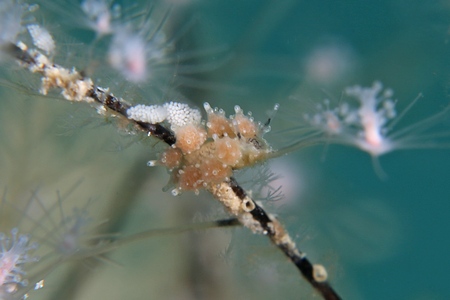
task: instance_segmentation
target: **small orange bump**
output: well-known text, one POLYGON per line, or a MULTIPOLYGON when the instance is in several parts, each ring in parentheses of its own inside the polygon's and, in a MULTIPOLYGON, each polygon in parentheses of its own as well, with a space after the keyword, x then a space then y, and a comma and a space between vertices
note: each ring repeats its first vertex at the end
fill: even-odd
POLYGON ((224 181, 228 177, 232 176, 232 171, 231 167, 223 163, 216 159, 212 158, 204 161, 201 163, 200 168, 202 174, 202 178, 204 182, 208 184, 211 183, 218 183, 224 181))
POLYGON ((171 170, 179 166, 182 160, 183 155, 180 149, 170 147, 162 153, 160 160, 160 162, 170 170, 171 170))
POLYGON ((202 128, 198 126, 194 125, 187 125, 177 129, 176 134, 176 147, 180 149, 184 153, 190 153, 199 149, 206 140, 207 136, 206 131, 202 128))
POLYGON ((244 137, 246 138, 250 138, 256 136, 257 132, 257 127, 253 120, 248 117, 243 115, 239 113, 235 115, 234 122, 233 122, 237 128, 238 132, 244 137))
POLYGON ((239 140, 227 137, 223 137, 223 138, 215 140, 216 148, 216 154, 218 159, 223 163, 228 165, 232 167, 238 163, 242 157, 242 152, 239 140))
POLYGON ((205 124, 207 125, 208 137, 213 137, 211 136, 216 135, 219 137, 226 135, 233 138, 235 135, 231 122, 223 115, 215 113, 212 113, 208 114, 208 122, 205 124))
POLYGON ((202 173, 200 169, 194 166, 190 165, 179 170, 177 175, 179 188, 183 190, 196 190, 202 187, 202 173))

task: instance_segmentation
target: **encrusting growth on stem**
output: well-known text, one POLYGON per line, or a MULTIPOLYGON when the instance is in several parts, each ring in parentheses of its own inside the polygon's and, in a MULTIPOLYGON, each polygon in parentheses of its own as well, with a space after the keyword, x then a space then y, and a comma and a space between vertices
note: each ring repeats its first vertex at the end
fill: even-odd
MULTIPOLYGON (((203 104, 208 120, 202 120, 200 111, 182 103, 170 102, 163 105, 139 105, 133 106, 122 99, 114 96, 109 90, 94 85, 93 81, 74 69, 70 70, 55 64, 45 55, 36 50, 29 50, 25 44, 19 42, 15 45, 11 44, 6 47, 8 53, 17 59, 19 63, 34 73, 38 73, 42 76, 40 93, 46 94, 52 89, 59 89, 66 100, 77 102, 87 102, 96 109, 99 114, 117 118, 124 127, 131 132, 141 131, 162 141, 168 145, 167 149, 160 155, 159 159, 148 163, 151 166, 160 165, 166 167, 171 174, 172 194, 176 195, 184 191, 193 191, 197 193, 201 190, 206 190, 225 206, 226 210, 238 219, 241 224, 255 233, 266 235, 294 264, 309 283, 326 299, 341 299, 327 281, 327 274, 324 266, 311 264, 304 254, 298 250, 294 242, 282 225, 273 215, 269 214, 248 195, 233 177, 233 172, 238 169, 247 168, 277 155, 262 136, 270 130, 268 122, 266 124, 255 122, 251 114, 244 115, 243 111, 239 106, 235 106, 235 114, 226 118, 224 110, 214 109, 207 103, 203 104)), ((279 109, 277 104, 275 110, 279 109)))
POLYGON ((305 279, 326 299, 341 299, 327 281, 327 273, 325 268, 321 265, 313 264, 307 259, 305 254, 299 251, 289 235, 280 222, 273 215, 269 214, 252 199, 247 194, 238 184, 233 177, 229 180, 213 186, 209 190, 215 198, 221 202, 231 214, 236 216, 242 225, 250 229, 255 233, 267 235, 270 239, 295 265, 299 270, 305 279))

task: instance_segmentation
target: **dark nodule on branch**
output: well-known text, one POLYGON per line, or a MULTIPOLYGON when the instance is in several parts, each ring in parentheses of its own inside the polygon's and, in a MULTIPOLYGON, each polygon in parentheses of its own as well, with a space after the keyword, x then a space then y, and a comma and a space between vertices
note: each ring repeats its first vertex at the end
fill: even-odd
POLYGON ((94 88, 90 90, 87 94, 87 96, 104 105, 114 111, 124 116, 125 117, 127 117, 126 110, 130 107, 129 105, 124 103, 110 93, 106 90, 102 88, 98 87, 94 87, 94 88))
MULTIPOLYGON (((265 211, 259 206, 255 203, 255 208, 251 211, 250 212, 255 220, 256 220, 261 224, 262 228, 266 231, 268 235, 272 235, 274 234, 273 230, 274 229, 268 226, 268 225, 271 221, 269 217, 265 211)), ((239 199, 243 200, 247 195, 243 188, 239 185, 235 179, 235 178, 231 177, 229 181, 229 184, 233 191, 239 199)))
POLYGON ((313 271, 314 273, 314 268, 310 261, 306 257, 302 257, 290 252, 284 245, 277 246, 287 255, 300 271, 305 279, 318 291, 320 292, 324 299, 329 300, 338 300, 342 299, 337 293, 330 285, 327 281, 319 282, 314 279, 313 271))
POLYGON ((227 219, 219 220, 215 221, 217 225, 217 227, 230 227, 237 226, 241 225, 241 224, 238 219, 234 218, 230 218, 232 219, 227 219))
POLYGON ((26 51, 25 51, 13 43, 7 43, 1 47, 1 50, 4 51, 13 57, 19 60, 24 63, 28 64, 28 65, 36 63, 35 59, 26 51))

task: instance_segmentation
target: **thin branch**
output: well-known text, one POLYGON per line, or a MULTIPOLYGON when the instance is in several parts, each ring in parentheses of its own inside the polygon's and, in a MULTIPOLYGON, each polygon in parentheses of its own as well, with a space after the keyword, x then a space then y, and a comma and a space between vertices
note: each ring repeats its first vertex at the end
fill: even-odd
POLYGON ((325 268, 321 265, 313 264, 306 258, 305 254, 299 251, 289 235, 282 225, 273 215, 269 214, 252 199, 247 194, 238 184, 233 177, 229 180, 217 185, 213 185, 209 190, 228 210, 231 214, 236 216, 243 226, 250 228, 254 233, 267 235, 270 239, 294 264, 301 273, 304 278, 327 300, 336 300, 341 298, 334 290, 327 281, 327 273, 325 268))

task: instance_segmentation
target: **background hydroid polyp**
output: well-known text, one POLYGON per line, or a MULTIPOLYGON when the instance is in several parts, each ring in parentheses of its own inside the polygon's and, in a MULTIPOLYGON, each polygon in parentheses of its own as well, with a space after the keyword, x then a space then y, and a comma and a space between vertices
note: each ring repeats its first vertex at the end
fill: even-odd
POLYGON ((13 294, 25 287, 29 284, 26 278, 26 269, 27 265, 38 262, 39 257, 33 257, 30 253, 38 247, 37 243, 29 244, 30 239, 28 235, 19 234, 18 228, 13 228, 9 237, 3 233, 0 234, 0 251, 1 249, 0 258, 0 296, 4 297, 4 295, 13 294))
MULTIPOLYGON (((280 102, 281 110, 271 122, 272 132, 263 137, 276 149, 302 140, 305 136, 290 136, 287 131, 305 121, 301 110, 293 126, 283 109, 296 112, 297 105, 289 96, 321 102, 330 95, 337 95, 329 102, 340 103, 339 96, 347 86, 370 87, 376 79, 394 91, 397 111, 403 111, 420 92, 424 95, 396 126, 416 124, 446 107, 445 85, 448 81, 448 47, 445 43, 448 12, 441 5, 428 3, 411 5, 396 0, 371 3, 346 4, 321 1, 308 5, 294 1, 281 4, 262 1, 216 3, 194 2, 181 8, 174 6, 172 15, 197 12, 200 27, 194 27, 179 39, 172 53, 183 53, 183 42, 189 41, 193 49, 204 44, 226 45, 235 50, 231 60, 221 68, 208 74, 208 80, 246 88, 247 94, 231 94, 226 90, 201 90, 191 92, 188 97, 201 112, 204 101, 223 109, 229 116, 237 103, 244 112, 252 111, 255 120, 264 122, 267 118, 264 112, 280 102), (325 94, 313 95, 303 80, 302 65, 303 59, 329 36, 336 36, 351 48, 358 60, 359 68, 345 73, 335 85, 327 82, 325 94), (279 137, 284 139, 283 144, 272 141, 279 137)), ((393 152, 379 158, 389 180, 381 182, 375 175, 365 153, 349 147, 336 147, 330 144, 326 151, 326 160, 322 163, 323 147, 310 147, 286 157, 301 176, 303 188, 295 198, 274 203, 264 202, 264 208, 277 214, 312 261, 321 263, 327 267, 330 280, 346 298, 447 298, 446 280, 445 255, 449 248, 442 238, 448 225, 445 213, 448 209, 446 182, 448 167, 448 150, 438 150, 393 152), (417 259, 417 251, 428 255, 426 260, 417 259), (434 276, 418 276, 432 270, 434 276), (409 272, 413 264, 419 272, 409 272)), ((226 216, 208 195, 200 191, 199 197, 187 192, 176 198, 159 190, 170 180, 163 168, 147 168, 146 161, 158 159, 163 144, 136 143, 140 138, 120 136, 114 126, 91 126, 74 129, 72 136, 60 136, 62 119, 80 115, 94 123, 98 118, 90 108, 36 95, 38 90, 10 89, 2 88, 1 135, 2 185, 7 187, 7 199, 21 207, 39 184, 39 198, 43 201, 55 202, 55 190, 65 191, 82 177, 83 184, 66 203, 80 204, 92 197, 101 199, 101 204, 86 208, 94 220, 109 219, 107 233, 120 233, 124 236, 147 229, 190 223, 196 213, 214 220, 226 216), (112 152, 111 142, 133 143, 124 151, 112 152)), ((248 299, 313 297, 311 289, 300 281, 298 272, 262 237, 240 229, 228 230, 221 229, 203 233, 199 232, 177 237, 157 237, 117 249, 109 257, 123 266, 105 263, 89 268, 63 264, 47 278, 45 287, 29 296, 42 299, 78 298, 89 299, 102 298, 147 297, 167 299, 248 299), (225 252, 227 260, 218 259, 225 252)), ((137 87, 127 82, 122 90, 123 77, 113 71, 106 60, 97 65, 96 54, 107 53, 109 44, 107 34, 97 43, 76 32, 77 24, 62 23, 57 34, 50 24, 63 18, 45 11, 47 1, 43 1, 39 10, 45 22, 36 22, 49 30, 56 43, 55 63, 84 70, 86 62, 68 55, 60 34, 67 31, 86 45, 84 52, 94 51, 94 55, 80 53, 76 56, 93 57, 89 76, 104 74, 100 86, 109 87, 109 82, 120 82, 110 89, 117 96, 137 104, 158 105, 171 101, 194 104, 169 97, 148 97, 138 89, 147 89, 147 82, 137 87)), ((7 60, 1 70, 15 75, 7 77, 15 85, 38 87, 41 83, 7 60)), ((7 234, 15 227, 21 218, 19 214, 7 216, 11 226, 0 230, 7 234)), ((445 134, 445 128, 435 122, 430 133, 445 134)), ((291 172, 283 187, 298 173, 291 172)), ((73 212, 70 206, 64 209, 66 216, 73 212)), ((24 37, 29 33, 23 31, 18 34, 24 37)), ((170 17, 166 24, 173 24, 170 17)))
POLYGON ((325 99, 323 103, 315 105, 314 112, 309 113, 305 112, 303 117, 306 124, 299 126, 299 131, 304 130, 314 139, 324 139, 328 143, 339 143, 356 147, 376 158, 391 152, 400 150, 425 148, 444 147, 448 145, 449 133, 442 124, 448 122, 448 107, 441 109, 435 114, 409 125, 403 125, 402 120, 423 96, 419 95, 401 111, 396 110, 396 101, 393 90, 389 88, 383 88, 382 82, 374 82, 371 87, 352 86, 345 89, 343 95, 338 104, 332 104, 329 99, 325 99), (397 128, 398 123, 404 127, 397 128))

